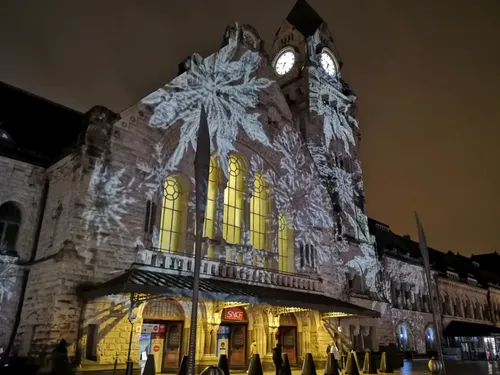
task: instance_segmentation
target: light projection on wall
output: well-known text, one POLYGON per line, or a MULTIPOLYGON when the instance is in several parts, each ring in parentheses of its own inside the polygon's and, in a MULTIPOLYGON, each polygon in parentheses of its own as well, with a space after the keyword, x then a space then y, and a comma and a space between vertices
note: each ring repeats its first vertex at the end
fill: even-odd
POLYGON ((87 232, 91 227, 95 228, 97 244, 99 245, 106 240, 109 235, 118 234, 120 237, 122 232, 128 233, 128 227, 122 223, 122 218, 129 212, 129 208, 135 201, 133 187, 135 180, 132 178, 128 184, 121 182, 127 169, 123 168, 116 172, 111 171, 109 167, 105 166, 103 160, 99 159, 96 163, 90 178, 87 200, 82 216, 87 232))
POLYGON ((16 278, 13 274, 14 268, 12 263, 2 263, 0 266, 0 312, 1 308, 3 302, 11 299, 15 285, 16 278))
POLYGON ((235 143, 238 133, 241 129, 249 138, 270 147, 269 139, 259 118, 260 114, 255 110, 259 104, 259 92, 271 84, 271 80, 256 75, 256 71, 263 62, 259 52, 247 50, 239 50, 237 37, 233 36, 228 39, 228 44, 216 53, 204 59, 199 55, 193 55, 190 70, 176 78, 172 82, 143 99, 142 103, 153 107, 153 113, 149 121, 151 127, 166 129, 177 123, 181 124, 179 144, 168 160, 168 169, 175 169, 190 146, 195 150, 201 106, 207 108, 212 152, 217 156, 226 175, 228 155, 235 150, 235 143))
POLYGON ((284 213, 280 213, 278 221, 278 243, 279 265, 279 270, 283 272, 288 272, 289 257, 288 250, 288 227, 286 218, 284 213))
POLYGON ((268 217, 269 206, 268 195, 268 187, 261 173, 256 173, 254 177, 252 196, 250 199, 250 241, 253 247, 258 250, 264 250, 266 246, 266 230, 267 232, 266 224, 268 217))
POLYGON ((229 175, 227 185, 224 191, 224 203, 223 226, 223 237, 226 242, 232 244, 241 244, 242 232, 243 208, 244 202, 243 198, 245 186, 247 180, 245 163, 240 155, 232 153, 229 157, 229 175))

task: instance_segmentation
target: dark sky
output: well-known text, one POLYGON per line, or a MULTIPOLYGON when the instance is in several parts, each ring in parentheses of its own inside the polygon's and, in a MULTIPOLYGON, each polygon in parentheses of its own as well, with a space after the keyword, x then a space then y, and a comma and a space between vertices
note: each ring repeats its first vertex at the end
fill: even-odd
MULTIPOLYGON (((387 224, 398 234, 410 233, 416 239, 414 210, 419 211, 430 245, 443 251, 452 250, 465 254, 489 252, 500 247, 500 199, 498 195, 500 183, 500 107, 499 103, 500 81, 500 8, 498 0, 424 0, 310 0, 311 4, 328 23, 344 64, 342 76, 358 94, 359 118, 363 137, 361 147, 368 215, 387 224)), ((236 20, 256 27, 269 49, 274 34, 294 4, 294 0, 181 0, 104 1, 90 0, 2 0, 0 6, 0 80, 84 112, 97 103, 120 112, 175 76, 178 63, 194 52, 206 55, 218 49, 226 25, 236 20)))

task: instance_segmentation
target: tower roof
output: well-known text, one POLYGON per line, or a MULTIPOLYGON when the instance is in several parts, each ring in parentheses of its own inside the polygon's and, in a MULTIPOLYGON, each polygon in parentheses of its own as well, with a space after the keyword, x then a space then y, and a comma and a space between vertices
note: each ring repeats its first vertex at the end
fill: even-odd
POLYGON ((289 23, 295 27, 300 33, 307 37, 313 35, 314 33, 324 21, 314 9, 308 4, 306 0, 298 0, 288 15, 286 19, 289 23))

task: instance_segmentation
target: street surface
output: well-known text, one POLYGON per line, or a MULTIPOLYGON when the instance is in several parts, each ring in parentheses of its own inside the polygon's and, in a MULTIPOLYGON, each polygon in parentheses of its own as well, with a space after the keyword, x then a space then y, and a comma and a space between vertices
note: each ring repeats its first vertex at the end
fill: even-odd
MULTIPOLYGON (((499 363, 495 362, 488 363, 485 361, 475 362, 471 361, 469 362, 455 362, 447 363, 447 375, 500 375, 500 368, 499 363)), ((401 370, 400 375, 431 375, 431 374, 427 367, 427 361, 418 361, 420 360, 412 362, 405 362, 405 366, 401 370)), ((297 370, 293 369, 292 375, 301 375, 301 370, 297 370)), ((266 371, 263 375, 275 375, 275 371, 266 371)), ((317 368, 317 375, 323 375, 323 369, 317 368)))

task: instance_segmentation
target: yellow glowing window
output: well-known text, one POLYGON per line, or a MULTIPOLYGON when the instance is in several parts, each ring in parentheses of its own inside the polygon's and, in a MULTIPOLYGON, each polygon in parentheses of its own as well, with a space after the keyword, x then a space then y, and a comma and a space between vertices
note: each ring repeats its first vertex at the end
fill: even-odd
POLYGON ((181 186, 176 177, 168 177, 164 184, 163 202, 161 219, 159 245, 161 250, 175 251, 179 251, 179 240, 182 227, 183 209, 183 199, 181 186))
POLYGON ((204 224, 203 236, 214 240, 214 225, 216 217, 216 208, 217 196, 218 184, 219 170, 216 159, 211 156, 210 162, 208 182, 207 203, 205 215, 204 224))
POLYGON ((240 244, 241 240, 241 232, 243 212, 243 190, 246 177, 246 170, 242 160, 238 155, 232 154, 229 156, 228 171, 228 180, 227 185, 224 191, 224 206, 223 229, 223 237, 226 242, 232 244, 240 244))
POLYGON ((267 184, 260 173, 255 173, 254 184, 252 197, 250 201, 250 239, 252 246, 256 249, 261 250, 265 249, 266 243, 266 222, 268 209, 267 190, 267 184))

